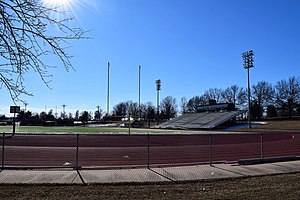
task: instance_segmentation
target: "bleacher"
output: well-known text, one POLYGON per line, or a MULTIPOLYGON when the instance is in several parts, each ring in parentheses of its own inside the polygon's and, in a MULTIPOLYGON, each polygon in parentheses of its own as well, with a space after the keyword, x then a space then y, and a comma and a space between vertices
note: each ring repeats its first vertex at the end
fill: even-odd
POLYGON ((238 110, 240 111, 233 111, 211 112, 202 112, 198 113, 184 114, 169 121, 160 124, 155 126, 155 128, 174 129, 213 129, 236 117, 236 116, 240 115, 246 111, 242 111, 238 110))

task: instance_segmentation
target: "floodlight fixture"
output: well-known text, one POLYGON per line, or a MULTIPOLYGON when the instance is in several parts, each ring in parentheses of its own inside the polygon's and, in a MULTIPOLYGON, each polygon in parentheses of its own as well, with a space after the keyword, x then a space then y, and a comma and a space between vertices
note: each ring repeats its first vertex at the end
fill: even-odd
POLYGON ((254 57, 254 53, 253 50, 252 50, 242 53, 242 57, 244 62, 243 66, 246 70, 247 69, 254 67, 253 62, 254 62, 253 55, 254 57))
POLYGON ((62 105, 63 109, 63 118, 67 117, 66 116, 65 107, 67 106, 64 104, 62 105))
POLYGON ((161 90, 161 80, 159 79, 157 80, 156 81, 156 89, 157 91, 161 90))
POLYGON ((250 89, 250 68, 254 67, 253 62, 254 62, 253 55, 254 57, 254 53, 253 50, 252 50, 242 53, 243 62, 243 66, 246 70, 247 68, 248 80, 248 127, 251 128, 251 103, 250 94, 251 96, 250 89))

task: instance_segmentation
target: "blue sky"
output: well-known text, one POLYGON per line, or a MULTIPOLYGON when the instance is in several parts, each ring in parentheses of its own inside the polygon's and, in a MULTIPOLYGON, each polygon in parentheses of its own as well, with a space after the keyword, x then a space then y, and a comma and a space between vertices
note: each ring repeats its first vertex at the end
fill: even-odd
MULTIPOLYGON (((141 102, 156 102, 155 79, 161 79, 162 87, 160 94, 161 99, 167 96, 175 97, 178 103, 182 97, 190 98, 196 95, 200 95, 210 88, 224 88, 236 84, 241 87, 247 88, 247 75, 242 62, 241 53, 251 49, 255 52, 254 66, 251 70, 251 85, 263 80, 267 81, 273 84, 280 80, 295 76, 299 77, 300 71, 300 0, 185 0, 87 0, 83 1, 73 0, 72 5, 72 11, 76 17, 74 24, 90 31, 88 35, 94 39, 74 41, 68 52, 75 57, 71 60, 76 70, 67 72, 62 66, 58 65, 56 69, 49 71, 53 76, 50 90, 45 86, 35 73, 31 73, 26 76, 25 84, 28 90, 33 93, 33 97, 22 96, 28 103, 28 109, 35 112, 48 111, 52 109, 61 112, 63 104, 66 104, 66 112, 85 111, 95 111, 98 104, 105 112, 107 105, 107 62, 111 63, 110 80, 110 111, 117 103, 129 100, 138 102, 138 65, 141 65, 141 102)), ((2 88, 0 92, 0 114, 9 115, 8 108, 13 103, 10 99, 6 90, 2 88)), ((21 102, 19 105, 24 108, 21 102)))

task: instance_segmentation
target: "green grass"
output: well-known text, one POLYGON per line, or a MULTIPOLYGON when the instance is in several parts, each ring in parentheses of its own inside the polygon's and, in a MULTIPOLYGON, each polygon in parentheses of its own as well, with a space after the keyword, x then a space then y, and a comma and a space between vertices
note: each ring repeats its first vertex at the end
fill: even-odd
MULTIPOLYGON (((53 127, 33 126, 17 126, 16 129, 16 133, 128 133, 129 129, 127 128, 122 128, 102 127, 84 127, 80 126, 70 127, 53 127)), ((131 127, 130 132, 135 133, 145 133, 149 132, 154 133, 159 133, 163 132, 166 133, 170 133, 179 132, 177 131, 169 130, 165 130, 145 129, 138 129, 132 128, 131 127)), ((12 126, 0 126, 0 133, 10 133, 14 130, 12 126)))

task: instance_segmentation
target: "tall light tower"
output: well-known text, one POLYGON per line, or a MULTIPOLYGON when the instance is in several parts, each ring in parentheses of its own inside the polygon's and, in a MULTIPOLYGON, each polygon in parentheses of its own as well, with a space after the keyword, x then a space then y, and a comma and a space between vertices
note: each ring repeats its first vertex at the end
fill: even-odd
POLYGON ((157 126, 159 123, 159 92, 161 89, 161 81, 159 78, 157 81, 156 79, 156 83, 157 97, 157 126))
POLYGON ((242 57, 244 62, 243 65, 244 68, 247 69, 248 77, 248 128, 251 128, 251 109, 250 88, 250 68, 254 67, 253 62, 254 62, 253 55, 254 57, 254 52, 251 50, 243 53, 242 52, 242 57))

